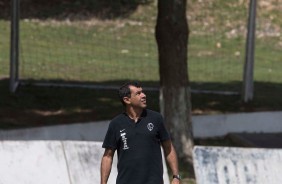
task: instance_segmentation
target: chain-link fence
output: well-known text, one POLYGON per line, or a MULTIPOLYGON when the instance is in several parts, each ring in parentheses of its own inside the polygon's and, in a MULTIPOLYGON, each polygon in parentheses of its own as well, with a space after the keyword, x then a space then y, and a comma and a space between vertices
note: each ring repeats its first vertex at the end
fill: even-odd
MULTIPOLYGON (((113 1, 107 0, 102 2, 85 0, 60 2, 54 1, 42 2, 30 0, 21 0, 20 37, 20 52, 19 79, 31 82, 50 82, 60 84, 67 82, 97 83, 106 85, 122 80, 137 80, 151 83, 157 87, 159 78, 157 49, 154 34, 157 10, 157 1, 113 1)), ((242 79, 245 53, 245 44, 247 28, 247 21, 249 1, 240 0, 220 1, 193 0, 188 2, 187 15, 189 23, 190 33, 188 56, 189 78, 191 82, 192 88, 202 90, 228 90, 240 92, 242 79)), ((257 32, 255 66, 255 81, 280 82, 281 52, 282 43, 281 38, 281 0, 263 0, 258 2, 257 32)), ((8 75, 9 35, 9 19, 3 18, 0 22, 1 31, 0 60, 1 65, 0 72, 1 77, 8 75)))

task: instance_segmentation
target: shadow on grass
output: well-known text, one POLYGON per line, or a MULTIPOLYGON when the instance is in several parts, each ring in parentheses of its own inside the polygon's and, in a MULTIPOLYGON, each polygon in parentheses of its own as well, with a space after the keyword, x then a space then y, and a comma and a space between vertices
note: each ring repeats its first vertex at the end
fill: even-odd
MULTIPOLYGON (((8 80, 4 79, 0 81, 0 88, 1 92, 0 99, 0 129, 8 129, 25 127, 42 126, 58 124, 64 124, 95 121, 108 120, 123 111, 122 106, 118 98, 117 90, 109 89, 94 89, 67 87, 47 87, 26 85, 20 86, 15 94, 11 94, 8 89, 8 80)), ((256 90, 253 103, 247 104, 242 103, 240 95, 197 94, 192 92, 192 110, 194 115, 206 114, 227 113, 265 111, 275 111, 282 110, 282 99, 281 95, 282 88, 282 84, 266 83, 259 82, 254 84, 256 90)), ((191 83, 192 89, 205 89, 212 90, 216 89, 225 90, 238 90, 241 84, 237 82, 224 84, 216 83, 203 83, 201 84, 191 83)), ((153 91, 146 91, 148 103, 148 108, 159 111, 159 102, 158 98, 159 94, 157 90, 153 91)), ((126 81, 106 81, 101 83, 88 83, 90 84, 111 86, 119 86, 126 81)), ((141 84, 145 87, 157 87, 157 82, 145 81, 141 84)))
MULTIPOLYGON (((28 0, 24 1, 21 1, 20 8, 21 6, 21 18, 26 19, 45 19, 50 18, 60 20, 64 19, 75 20, 83 20, 88 19, 94 17, 100 19, 109 19, 124 18, 128 16, 135 11, 140 4, 145 4, 152 3, 152 0, 63 0, 65 1, 55 0, 42 1, 34 0, 28 0)), ((0 5, 1 11, 0 16, 7 20, 10 16, 11 0, 0 0, 0 5)))
MULTIPOLYGON (((24 86, 20 86, 15 94, 10 93, 8 89, 8 80, 0 80, 0 88, 1 92, 0 101, 0 128, 16 128, 47 125, 62 124, 106 120, 111 118, 124 110, 118 98, 117 90, 107 89, 109 90, 66 87, 47 87, 26 85, 24 86)), ((148 92, 148 100, 152 103, 148 106, 152 109, 157 110, 156 108, 158 103, 158 99, 150 99, 153 98, 158 98, 158 92, 148 92)), ((123 83, 116 81, 119 85, 123 83)))

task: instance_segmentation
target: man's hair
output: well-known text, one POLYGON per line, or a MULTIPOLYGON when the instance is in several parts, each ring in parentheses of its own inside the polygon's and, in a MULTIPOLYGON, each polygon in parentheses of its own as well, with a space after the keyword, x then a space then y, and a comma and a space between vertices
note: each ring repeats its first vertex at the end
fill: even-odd
POLYGON ((141 87, 140 83, 136 81, 131 81, 127 82, 120 87, 118 91, 120 100, 125 107, 125 102, 123 100, 124 97, 131 97, 131 92, 129 86, 133 86, 138 88, 141 87))

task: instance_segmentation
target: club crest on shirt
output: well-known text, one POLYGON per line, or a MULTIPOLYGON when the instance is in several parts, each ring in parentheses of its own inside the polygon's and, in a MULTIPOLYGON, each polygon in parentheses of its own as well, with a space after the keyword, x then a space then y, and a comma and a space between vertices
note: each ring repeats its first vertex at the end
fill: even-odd
POLYGON ((152 131, 154 127, 153 123, 148 123, 147 126, 148 130, 151 131, 152 131))

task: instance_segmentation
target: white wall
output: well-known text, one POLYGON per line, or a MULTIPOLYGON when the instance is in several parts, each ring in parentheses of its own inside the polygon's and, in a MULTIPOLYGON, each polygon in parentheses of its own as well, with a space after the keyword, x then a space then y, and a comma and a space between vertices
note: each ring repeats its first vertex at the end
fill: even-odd
POLYGON ((196 138, 200 138, 219 137, 227 135, 229 133, 241 133, 245 132, 252 133, 277 133, 282 132, 282 112, 256 112, 254 113, 241 113, 231 114, 209 115, 193 116, 192 120, 193 122, 193 133, 196 138))
MULTIPOLYGON (((17 175, 23 177, 22 182, 25 178, 28 183, 33 184, 29 179, 35 179, 39 181, 41 174, 47 174, 41 177, 45 177, 49 178, 59 172, 60 174, 57 179, 58 182, 48 182, 51 183, 64 183, 71 178, 66 169, 62 159, 66 157, 60 150, 56 149, 62 145, 55 140, 65 141, 70 140, 70 144, 66 144, 63 146, 67 147, 77 141, 100 141, 99 145, 103 141, 109 122, 110 121, 99 121, 101 122, 80 123, 68 125, 61 125, 15 130, 0 130, 0 138, 2 141, 0 145, 0 152, 1 156, 0 163, 0 168, 1 176, 5 171, 5 177, 0 178, 0 183, 11 184, 16 184, 13 179, 20 181, 13 177, 15 171, 24 172, 22 171, 28 172, 28 176, 26 179, 24 175, 17 175), (49 143, 52 139, 56 143, 49 143), (40 142, 43 140, 47 141, 44 143, 40 142), (33 145, 32 141, 38 142, 40 143, 34 143, 33 145), (60 171, 55 170, 60 168, 60 171)), ((193 133, 196 138, 220 137, 232 132, 248 132, 255 133, 253 132, 275 133, 282 132, 282 112, 257 112, 255 113, 221 114, 222 115, 208 115, 194 116, 192 117, 193 125, 193 133)), ((81 166, 81 162, 75 160, 80 153, 72 151, 72 155, 76 154, 69 163, 71 167, 78 168, 81 166)), ((169 180, 166 167, 164 167, 165 171, 164 176, 165 182, 168 184, 169 180)), ((100 159, 103 149, 100 149, 100 159)), ((84 178, 74 178, 71 180, 82 179, 84 178)), ((99 171, 98 167, 96 167, 95 172, 99 171)), ((37 184, 44 183, 43 179, 42 182, 37 182, 37 184)), ((86 177, 92 177, 93 173, 86 177)), ((67 148, 67 150, 72 150, 72 148, 67 148)), ((91 143, 85 143, 89 146, 91 143)), ((85 173, 80 174, 85 176, 85 173)), ((73 149, 77 151, 80 149, 73 149)))
MULTIPOLYGON (((0 179, 0 183, 7 184, 82 184, 87 184, 100 183, 100 163, 103 152, 100 142, 66 141, 1 141, 0 148, 0 171, 1 175, 0 179)), ((115 180, 117 173, 116 167, 114 165, 109 180, 108 184, 115 184, 115 180)), ((116 165, 117 161, 116 157, 113 164, 116 165)))
MULTIPOLYGON (((194 138, 202 138, 219 137, 227 135, 229 133, 233 132, 241 133, 245 132, 252 133, 277 133, 282 132, 282 112, 281 111, 277 112, 266 112, 244 113, 227 114, 211 115, 201 115, 192 117, 194 138)), ((68 125, 60 125, 44 127, 26 129, 12 130, 8 131, 0 130, 0 139, 5 140, 79 140, 102 141, 104 138, 109 122, 110 121, 99 121, 101 122, 80 123, 68 125)))
POLYGON ((282 168, 281 162, 282 160, 282 150, 280 149, 244 148, 204 146, 195 146, 193 152, 193 160, 197 184, 221 184, 225 183, 238 184, 281 184, 282 182, 281 172, 282 168))

